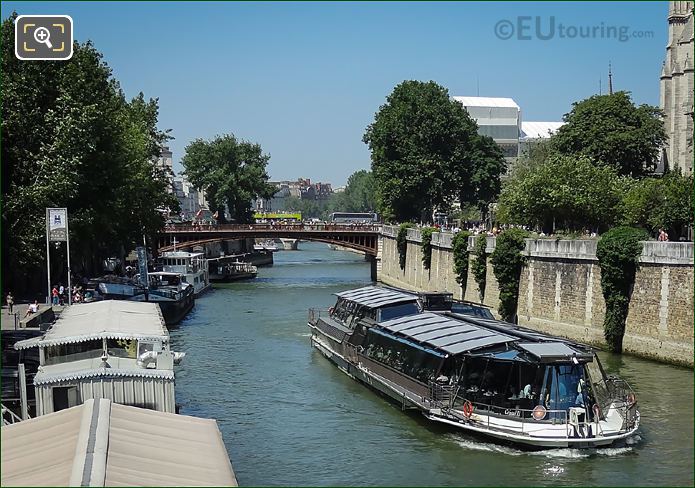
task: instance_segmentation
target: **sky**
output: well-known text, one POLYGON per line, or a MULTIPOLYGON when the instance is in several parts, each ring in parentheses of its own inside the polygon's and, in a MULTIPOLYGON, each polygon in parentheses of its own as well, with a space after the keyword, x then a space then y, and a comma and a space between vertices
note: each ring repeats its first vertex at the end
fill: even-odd
POLYGON ((332 2, 175 2, 0 2, 4 19, 15 9, 19 14, 67 14, 73 18, 75 39, 94 42, 129 98, 141 92, 160 101, 159 129, 171 129, 174 169, 179 171, 186 145, 196 138, 209 139, 226 132, 259 144, 271 158, 267 169, 272 181, 304 177, 341 186, 354 171, 370 168, 370 153, 361 138, 388 94, 403 80, 434 80, 448 89, 451 96, 511 97, 520 105, 524 121, 558 121, 574 102, 607 90, 608 64, 612 65, 614 89, 631 91, 634 102, 659 105, 659 77, 668 34, 667 2, 332 2))

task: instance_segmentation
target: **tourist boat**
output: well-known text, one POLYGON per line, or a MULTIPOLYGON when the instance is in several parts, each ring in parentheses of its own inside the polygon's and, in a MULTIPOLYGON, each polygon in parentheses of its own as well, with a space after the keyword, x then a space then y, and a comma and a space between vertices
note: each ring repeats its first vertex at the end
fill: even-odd
POLYGON ((149 286, 147 290, 140 281, 137 274, 134 279, 122 277, 108 276, 92 280, 87 286, 94 290, 95 294, 99 297, 108 300, 124 300, 140 302, 151 302, 159 304, 166 325, 177 325, 193 307, 195 298, 193 285, 182 281, 180 273, 156 272, 149 272, 148 277, 149 286))
POLYGON ((253 278, 257 277, 257 267, 249 263, 240 261, 235 257, 225 257, 215 258, 209 260, 210 272, 210 281, 223 283, 253 278))
POLYGON ((160 272, 148 272, 149 284, 149 289, 130 298, 131 301, 142 301, 155 303, 159 304, 166 325, 176 325, 187 315, 194 306, 195 298, 193 284, 182 281, 182 275, 178 273, 160 272))
POLYGON ((392 289, 370 286, 337 294, 337 303, 328 310, 311 309, 308 314, 312 345, 348 375, 385 394, 406 409, 418 409, 428 419, 497 440, 535 448, 575 447, 580 448, 607 446, 624 440, 636 432, 640 419, 634 392, 625 381, 605 374, 598 358, 590 347, 492 319, 443 311, 422 310, 421 297, 392 289))
POLYGON ((254 244, 254 250, 257 251, 265 251, 274 252, 278 251, 278 247, 274 241, 269 239, 265 241, 254 244))
POLYGON ((177 273, 181 275, 181 280, 186 283, 193 285, 194 295, 197 297, 211 288, 209 277, 208 264, 204 253, 198 253, 182 251, 164 252, 158 259, 158 267, 162 271, 170 273, 177 273))

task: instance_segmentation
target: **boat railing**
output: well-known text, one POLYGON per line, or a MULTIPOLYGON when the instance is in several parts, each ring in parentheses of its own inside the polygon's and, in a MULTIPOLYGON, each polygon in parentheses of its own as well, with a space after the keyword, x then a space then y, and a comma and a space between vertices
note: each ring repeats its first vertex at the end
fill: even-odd
MULTIPOLYGON (((520 434, 530 436, 537 432, 544 424, 559 425, 564 425, 566 439, 588 436, 590 432, 592 436, 603 435, 602 428, 596 417, 590 418, 586 409, 581 409, 582 421, 579 415, 570 416, 571 410, 554 410, 544 409, 545 415, 539 418, 533 417, 536 410, 507 407, 501 407, 478 402, 470 402, 472 409, 467 415, 464 406, 443 409, 448 413, 459 419, 476 422, 476 426, 492 430, 500 428, 491 421, 496 417, 516 419, 520 424, 518 428, 520 434), (472 416, 476 414, 485 415, 486 419, 477 419, 472 416)), ((463 398, 457 397, 458 402, 463 398)))
POLYGON ((354 364, 356 364, 359 362, 357 346, 346 341, 344 350, 346 359, 354 364))
POLYGON ((432 380, 428 382, 429 392, 429 404, 436 408, 442 408, 451 406, 452 400, 455 396, 456 385, 450 385, 440 384, 432 380))
POLYGON ((308 320, 312 325, 316 325, 320 317, 325 317, 323 318, 330 316, 330 312, 329 309, 309 308, 309 316, 308 320))

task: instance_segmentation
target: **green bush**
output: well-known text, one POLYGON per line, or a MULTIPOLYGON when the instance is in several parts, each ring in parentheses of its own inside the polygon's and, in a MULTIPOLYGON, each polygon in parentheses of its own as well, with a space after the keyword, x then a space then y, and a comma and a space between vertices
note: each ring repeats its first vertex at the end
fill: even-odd
POLYGON ((414 227, 412 223, 402 223, 399 228, 396 240, 397 242, 397 248, 399 255, 399 264, 401 269, 404 270, 406 262, 407 242, 407 232, 408 228, 414 227))
POLYGON ((422 260, 423 265, 425 269, 429 270, 431 266, 432 248, 431 243, 432 235, 437 229, 430 227, 425 227, 421 229, 421 238, 422 260))
POLYGON ((470 233, 466 231, 460 231, 454 235, 452 242, 452 247, 454 263, 454 269, 456 280, 462 287, 462 295, 465 296, 465 293, 467 281, 469 257, 468 244, 468 240, 470 233))
POLYGON ((485 234, 480 234, 476 239, 474 249, 474 254, 475 258, 472 263, 472 267, 473 275, 479 290, 480 301, 483 302, 485 293, 487 265, 487 255, 486 251, 487 241, 485 234))
POLYGON ((502 320, 513 323, 517 310, 520 274, 525 258, 521 252, 525 247, 525 239, 527 232, 521 229, 512 228, 501 233, 496 240, 496 246, 491 256, 491 261, 494 273, 498 283, 500 304, 499 310, 502 320))
POLYGON ((604 335, 610 351, 621 352, 624 332, 631 294, 640 255, 642 251, 642 245, 640 241, 648 239, 648 235, 642 230, 630 227, 617 227, 603 234, 597 245, 597 256, 601 272, 601 286, 606 305, 606 312, 604 322, 604 335))

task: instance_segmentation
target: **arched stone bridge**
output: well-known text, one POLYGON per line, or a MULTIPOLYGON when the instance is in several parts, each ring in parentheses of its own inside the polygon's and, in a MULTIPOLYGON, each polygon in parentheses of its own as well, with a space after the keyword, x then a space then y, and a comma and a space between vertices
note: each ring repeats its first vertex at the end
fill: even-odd
POLYGON ((381 229, 380 225, 320 224, 265 224, 180 225, 169 225, 160 233, 158 247, 160 253, 173 250, 175 241, 176 249, 181 249, 228 240, 249 238, 272 239, 283 238, 307 240, 329 243, 364 252, 369 255, 376 256, 378 249, 378 240, 381 229))

